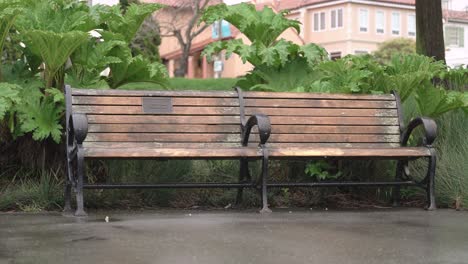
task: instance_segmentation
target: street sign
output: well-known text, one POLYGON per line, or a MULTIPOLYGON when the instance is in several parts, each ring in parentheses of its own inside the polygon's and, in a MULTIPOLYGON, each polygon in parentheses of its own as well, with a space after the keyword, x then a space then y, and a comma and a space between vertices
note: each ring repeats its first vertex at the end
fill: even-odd
POLYGON ((214 71, 217 72, 222 72, 223 68, 223 61, 221 60, 215 60, 213 64, 214 71))
MULTIPOLYGON (((223 20, 221 24, 221 30, 222 38, 230 37, 231 36, 230 25, 228 22, 223 20)), ((212 25, 212 38, 215 39, 219 39, 219 20, 212 25)))

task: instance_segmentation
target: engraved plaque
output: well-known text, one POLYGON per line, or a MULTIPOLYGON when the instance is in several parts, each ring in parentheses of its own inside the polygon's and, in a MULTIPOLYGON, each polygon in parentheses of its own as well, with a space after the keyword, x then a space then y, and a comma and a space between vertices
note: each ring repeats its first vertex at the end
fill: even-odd
POLYGON ((172 100, 172 98, 168 97, 143 97, 142 100, 142 105, 143 111, 144 113, 161 114, 172 113, 173 109, 172 100))

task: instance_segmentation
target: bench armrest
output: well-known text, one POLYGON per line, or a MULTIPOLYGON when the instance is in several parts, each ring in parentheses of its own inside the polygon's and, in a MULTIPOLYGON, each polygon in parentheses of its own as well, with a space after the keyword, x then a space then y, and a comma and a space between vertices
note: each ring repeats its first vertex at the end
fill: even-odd
POLYGON ((422 125, 424 129, 424 133, 423 144, 426 146, 431 146, 435 139, 436 139, 437 133, 437 126, 436 122, 432 119, 425 117, 418 117, 410 121, 406 129, 402 134, 401 145, 406 147, 410 136, 414 129, 421 125, 422 125))
POLYGON ((78 145, 81 145, 85 139, 87 135, 88 131, 88 120, 86 115, 84 114, 73 114, 70 121, 71 122, 71 126, 74 139, 76 139, 78 145))
POLYGON ((271 130, 271 126, 269 117, 265 115, 261 114, 257 114, 250 117, 242 128, 242 145, 247 147, 248 143, 250 134, 251 133, 251 129, 256 125, 258 128, 260 139, 260 144, 263 145, 265 144, 270 136, 271 130))

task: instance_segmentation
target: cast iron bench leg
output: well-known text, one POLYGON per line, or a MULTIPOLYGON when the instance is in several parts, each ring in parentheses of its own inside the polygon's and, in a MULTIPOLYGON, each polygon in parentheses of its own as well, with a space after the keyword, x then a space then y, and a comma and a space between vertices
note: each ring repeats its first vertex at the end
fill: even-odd
POLYGON ((268 151, 263 144, 261 146, 263 150, 262 170, 262 208, 259 213, 269 213, 273 212, 269 209, 268 205, 267 188, 268 168, 268 151))
POLYGON ((435 210, 436 208, 435 195, 435 182, 436 160, 436 155, 435 151, 432 147, 428 149, 430 149, 431 155, 429 158, 429 161, 427 175, 426 180, 427 178, 427 185, 426 189, 427 197, 427 210, 435 210))
POLYGON ((72 184, 73 176, 71 160, 67 157, 67 174, 65 182, 64 195, 64 205, 63 212, 66 214, 73 214, 71 204, 72 184))
POLYGON ((75 216, 87 216, 87 214, 84 210, 84 205, 83 188, 84 168, 84 162, 83 151, 81 150, 79 151, 78 152, 78 157, 77 162, 78 160, 77 169, 77 177, 78 175, 76 190, 76 196, 77 208, 75 212, 75 216))

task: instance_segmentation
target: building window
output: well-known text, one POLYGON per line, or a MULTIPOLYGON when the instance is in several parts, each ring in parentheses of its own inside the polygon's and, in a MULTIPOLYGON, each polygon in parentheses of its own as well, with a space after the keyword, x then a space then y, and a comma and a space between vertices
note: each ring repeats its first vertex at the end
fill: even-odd
POLYGON ((314 31, 318 31, 319 29, 319 15, 318 13, 314 13, 314 26, 313 24, 314 31))
POLYGON ((464 27, 447 26, 446 25, 444 34, 445 40, 445 45, 448 47, 464 47, 464 27))
POLYGON ((396 12, 393 12, 392 15, 392 34, 395 35, 400 35, 400 13, 396 12))
POLYGON ((407 20, 408 28, 408 36, 416 36, 416 18, 414 14, 409 14, 408 17, 408 22, 407 20))
POLYGON ((322 12, 318 13, 314 13, 314 31, 320 31, 325 30, 325 12, 322 12))
POLYGON ((359 31, 362 32, 367 32, 368 30, 368 26, 369 22, 368 18, 368 10, 366 9, 360 9, 359 14, 359 24, 360 26, 359 31))
POLYGON ((443 0, 441 1, 442 3, 442 8, 447 10, 450 9, 449 6, 449 0, 443 0))
POLYGON ((355 50, 355 55, 363 55, 368 54, 368 51, 364 50, 355 50))
POLYGON ((340 59, 342 55, 341 56, 341 52, 331 52, 330 55, 330 59, 334 61, 340 59))
POLYGON ((321 30, 325 30, 325 12, 321 12, 320 15, 320 28, 321 30))
POLYGON ((376 11, 376 32, 379 34, 384 34, 385 32, 385 15, 384 11, 376 11))
POLYGON ((331 21, 331 27, 332 29, 337 28, 342 28, 343 26, 343 9, 334 9, 336 10, 331 10, 331 15, 330 13, 331 21))

